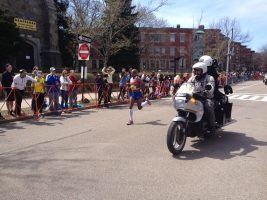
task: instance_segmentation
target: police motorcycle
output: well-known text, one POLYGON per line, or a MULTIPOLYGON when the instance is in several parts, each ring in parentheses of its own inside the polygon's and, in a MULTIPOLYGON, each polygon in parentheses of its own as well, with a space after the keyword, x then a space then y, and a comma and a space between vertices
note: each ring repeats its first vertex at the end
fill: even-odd
MULTIPOLYGON (((195 92, 195 87, 193 83, 184 83, 178 90, 175 95, 173 102, 173 106, 177 111, 177 116, 174 118, 169 126, 167 133, 167 146, 170 152, 174 155, 181 153, 185 145, 187 137, 209 137, 210 133, 208 129, 208 119, 204 111, 204 105, 203 103, 206 97, 207 91, 212 89, 210 85, 205 86, 205 91, 199 92, 195 92)), ((229 103, 228 99, 227 94, 232 93, 232 89, 231 86, 226 86, 224 89, 225 95, 219 100, 215 101, 215 107, 216 129, 220 128, 224 126, 231 121, 231 117, 232 103, 229 103)))

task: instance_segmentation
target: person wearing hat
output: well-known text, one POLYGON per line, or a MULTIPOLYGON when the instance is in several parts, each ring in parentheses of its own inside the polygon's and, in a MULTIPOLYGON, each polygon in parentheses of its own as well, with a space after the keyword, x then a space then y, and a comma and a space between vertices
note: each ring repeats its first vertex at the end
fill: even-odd
POLYGON ((24 91, 26 87, 27 81, 36 82, 38 82, 35 79, 30 76, 27 75, 27 71, 24 69, 20 69, 19 72, 20 73, 16 75, 13 80, 12 87, 15 91, 15 105, 16 103, 15 108, 15 113, 17 116, 21 116, 21 105, 24 94, 24 91))
POLYGON ((60 84, 60 80, 58 76, 56 74, 56 69, 53 67, 51 67, 50 70, 50 75, 49 73, 46 77, 46 81, 45 82, 47 86, 47 91, 49 98, 49 107, 50 111, 55 111, 60 109, 59 100, 60 89, 59 88, 60 84))

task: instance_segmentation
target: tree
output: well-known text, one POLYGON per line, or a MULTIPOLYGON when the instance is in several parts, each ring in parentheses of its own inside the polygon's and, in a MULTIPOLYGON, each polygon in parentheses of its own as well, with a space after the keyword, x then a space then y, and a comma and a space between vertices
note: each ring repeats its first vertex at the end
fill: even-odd
POLYGON ((0 28, 1 26, 0 33, 0 64, 3 64, 4 61, 5 63, 7 59, 13 56, 16 56, 17 52, 19 51, 20 45, 22 42, 23 41, 19 34, 19 31, 17 27, 16 29, 16 25, 12 16, 8 15, 7 11, 0 10, 0 28))
POLYGON ((261 67, 266 73, 267 71, 267 44, 263 46, 260 52, 260 58, 259 58, 261 62, 261 67))
MULTIPOLYGON (((148 13, 138 12, 138 10, 131 6, 131 1, 127 0, 71 0, 71 8, 69 12, 72 20, 71 19, 72 26, 71 24, 72 31, 78 33, 86 35, 92 38, 93 42, 92 48, 99 54, 103 60, 105 66, 107 65, 110 58, 118 53, 135 45, 136 41, 131 42, 131 38, 133 41, 136 35, 131 33, 136 31, 134 25, 148 13)), ((147 12, 154 12, 161 6, 165 3, 161 3, 157 6, 152 8, 147 12)), ((166 2, 166 0, 161 0, 161 2, 166 2)))
MULTIPOLYGON (((249 33, 250 32, 244 32, 242 31, 239 23, 236 19, 232 19, 228 17, 225 17, 220 19, 216 22, 214 22, 209 25, 209 28, 217 31, 211 31, 207 32, 206 37, 217 41, 212 42, 216 44, 216 48, 211 49, 208 51, 212 52, 213 56, 219 59, 220 60, 225 60, 226 54, 227 54, 227 50, 228 40, 231 39, 235 42, 240 42, 238 43, 244 44, 250 41, 251 39, 249 33)), ((230 50, 234 51, 234 49, 232 49, 233 45, 230 50)))
POLYGON ((69 5, 69 1, 67 0, 54 0, 57 12, 58 33, 59 44, 59 48, 61 53, 62 60, 62 64, 66 67, 73 68, 74 61, 76 56, 76 50, 75 46, 76 44, 75 35, 74 35, 70 33, 69 22, 69 18, 67 15, 67 10, 69 5))
POLYGON ((138 29, 135 25, 134 23, 136 20, 138 13, 134 13, 135 6, 131 6, 131 0, 125 0, 124 2, 123 9, 119 17, 118 16, 118 20, 131 20, 133 24, 130 24, 126 27, 117 35, 112 42, 116 44, 122 41, 127 41, 128 44, 120 48, 118 52, 110 56, 108 60, 108 65, 110 65, 114 66, 118 69, 120 69, 123 67, 131 66, 138 67, 139 65, 139 50, 138 46, 139 40, 139 33, 138 29))

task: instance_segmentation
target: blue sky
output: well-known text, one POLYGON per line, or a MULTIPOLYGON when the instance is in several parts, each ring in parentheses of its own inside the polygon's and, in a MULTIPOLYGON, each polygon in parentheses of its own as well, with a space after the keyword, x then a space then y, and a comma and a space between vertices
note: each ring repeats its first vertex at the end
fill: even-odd
MULTIPOLYGON (((168 4, 163 7, 156 13, 157 16, 166 19, 171 26, 181 25, 181 28, 191 28, 195 25, 196 27, 197 22, 200 17, 202 12, 202 23, 207 27, 211 22, 216 21, 224 17, 228 17, 232 19, 236 19, 240 24, 241 30, 245 32, 249 31, 252 41, 246 44, 246 45, 253 50, 258 51, 264 46, 262 45, 267 45, 267 0, 200 0, 168 0, 168 4)), ((150 6, 155 5, 161 0, 133 0, 134 4, 139 2, 142 5, 150 6)))

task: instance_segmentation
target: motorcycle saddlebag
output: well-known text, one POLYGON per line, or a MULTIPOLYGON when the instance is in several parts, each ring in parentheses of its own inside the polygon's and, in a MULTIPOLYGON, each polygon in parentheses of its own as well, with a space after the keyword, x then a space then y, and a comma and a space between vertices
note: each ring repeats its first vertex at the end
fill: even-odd
POLYGON ((225 109, 225 115, 227 119, 231 119, 232 105, 234 104, 232 103, 227 102, 225 105, 224 111, 225 109))

